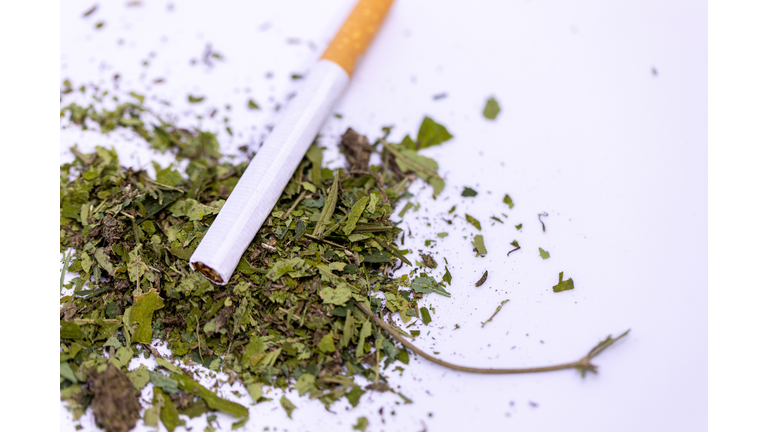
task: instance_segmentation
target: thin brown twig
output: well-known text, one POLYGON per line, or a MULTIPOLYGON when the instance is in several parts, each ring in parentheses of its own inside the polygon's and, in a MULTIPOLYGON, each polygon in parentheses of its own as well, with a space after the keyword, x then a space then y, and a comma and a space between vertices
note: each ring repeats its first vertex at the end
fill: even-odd
POLYGON ((541 219, 542 216, 547 217, 548 217, 548 213, 547 212, 543 212, 539 214, 538 215, 538 219, 542 225, 543 232, 546 232, 546 228, 544 223, 541 219))
POLYGON ((367 307, 359 301, 354 302, 365 314, 371 318, 384 330, 404 346, 427 360, 450 369, 466 372, 485 374, 515 374, 545 372, 575 368, 584 376, 587 371, 597 373, 597 367, 590 363, 592 359, 605 349, 628 334, 630 329, 614 339, 610 336, 592 349, 587 355, 578 361, 550 366, 526 368, 505 368, 501 369, 468 367, 453 364, 439 359, 428 354, 417 347, 398 334, 385 322, 377 316, 367 307))
POLYGON ((304 233, 304 236, 309 238, 315 240, 321 241, 328 244, 342 249, 347 250, 347 248, 334 242, 309 234, 304 233))
POLYGON ((298 204, 304 197, 307 191, 305 189, 294 202, 292 205, 284 215, 279 219, 284 220, 285 220, 289 214, 293 211, 298 204))

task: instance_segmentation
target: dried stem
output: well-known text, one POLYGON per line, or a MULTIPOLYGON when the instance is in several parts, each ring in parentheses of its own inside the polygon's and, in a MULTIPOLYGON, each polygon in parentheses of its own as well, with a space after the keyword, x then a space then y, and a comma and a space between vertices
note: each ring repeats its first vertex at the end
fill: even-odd
POLYGON ((510 368, 506 369, 478 368, 462 366, 446 362, 430 355, 415 346, 400 335, 385 322, 377 316, 367 307, 359 301, 355 301, 356 305, 368 316, 372 319, 383 329, 404 346, 427 360, 450 369, 466 372, 485 374, 515 374, 545 372, 575 368, 584 376, 589 372, 597 373, 597 367, 591 363, 591 360, 604 350, 628 334, 630 329, 614 339, 610 335, 596 346, 584 357, 578 361, 550 366, 527 368, 510 368))
POLYGON ((541 219, 542 216, 547 217, 548 217, 548 213, 546 211, 539 214, 538 215, 538 219, 542 225, 543 232, 546 232, 546 228, 544 223, 541 219))
POLYGON ((301 193, 288 210, 280 219, 281 220, 285 220, 291 212, 295 209, 299 202, 303 199, 306 194, 306 190, 305 190, 301 192, 301 193))

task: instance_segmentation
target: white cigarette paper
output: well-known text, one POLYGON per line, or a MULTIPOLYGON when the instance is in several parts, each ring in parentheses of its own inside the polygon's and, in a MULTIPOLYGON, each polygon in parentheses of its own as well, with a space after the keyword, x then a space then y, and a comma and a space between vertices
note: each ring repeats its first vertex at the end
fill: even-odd
POLYGON ((343 68, 334 62, 322 59, 314 66, 300 92, 289 104, 277 125, 253 159, 190 259, 190 267, 201 272, 204 276, 216 284, 223 285, 228 282, 246 248, 251 242, 276 203, 335 103, 346 87, 350 78, 343 68))

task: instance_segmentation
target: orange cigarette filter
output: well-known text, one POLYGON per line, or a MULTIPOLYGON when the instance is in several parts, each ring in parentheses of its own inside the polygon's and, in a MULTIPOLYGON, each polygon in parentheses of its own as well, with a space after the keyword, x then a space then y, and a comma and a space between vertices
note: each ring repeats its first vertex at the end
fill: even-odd
POLYGON ((393 0, 360 0, 350 14, 324 53, 321 58, 332 61, 340 66, 351 76, 359 57, 364 54, 385 18, 393 0))

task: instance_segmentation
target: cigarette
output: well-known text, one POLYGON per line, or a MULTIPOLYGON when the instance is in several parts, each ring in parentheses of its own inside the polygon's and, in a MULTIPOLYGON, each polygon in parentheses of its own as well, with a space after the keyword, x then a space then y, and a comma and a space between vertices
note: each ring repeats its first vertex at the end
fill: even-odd
POLYGON ((358 59, 364 53, 383 21, 393 0, 360 0, 350 14, 320 59, 312 68, 302 89, 288 106, 281 119, 251 162, 219 213, 190 258, 190 266, 215 284, 222 285, 227 283, 245 251, 280 197, 283 191, 334 105, 348 84, 358 59))

